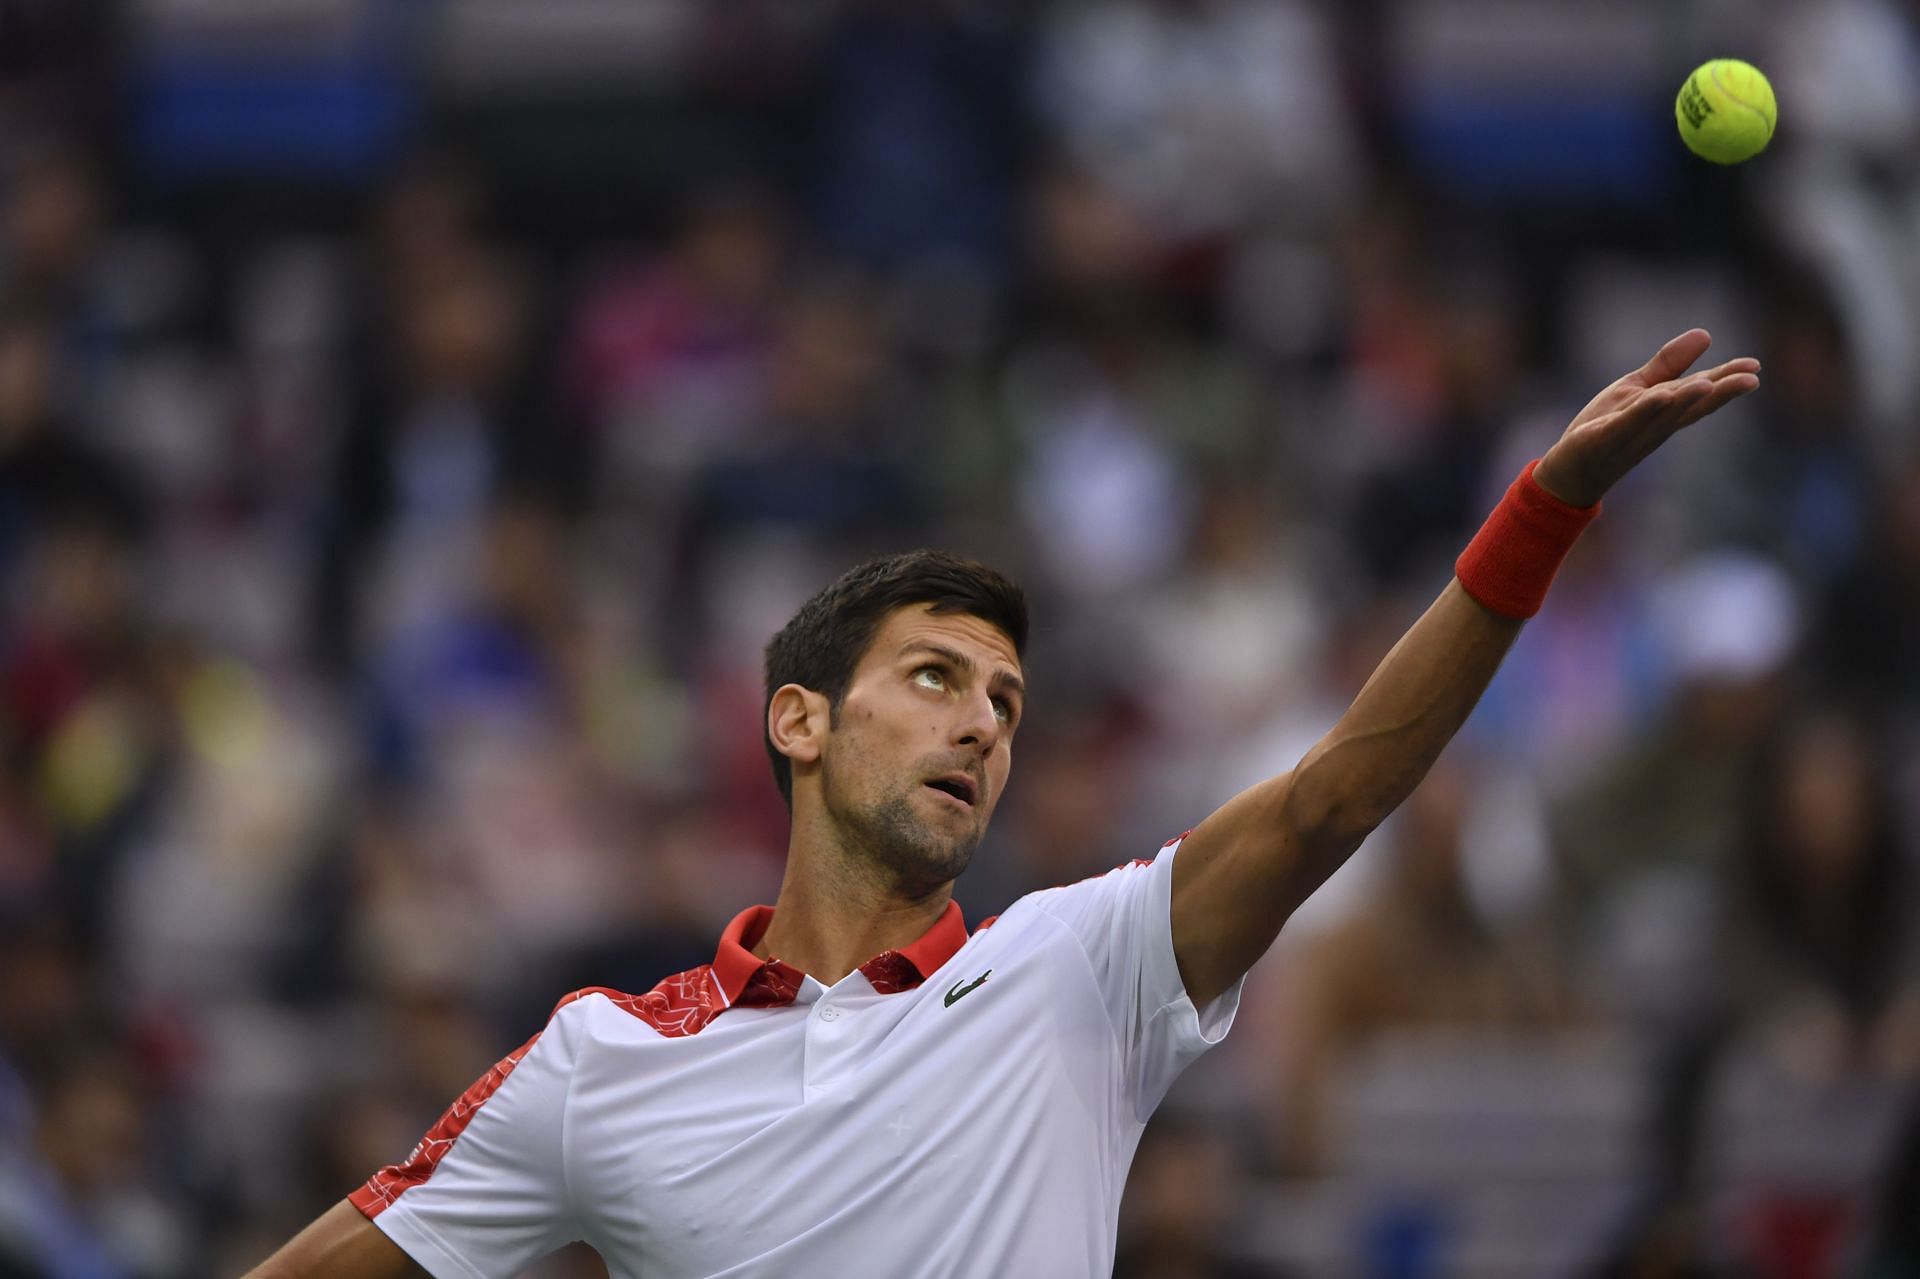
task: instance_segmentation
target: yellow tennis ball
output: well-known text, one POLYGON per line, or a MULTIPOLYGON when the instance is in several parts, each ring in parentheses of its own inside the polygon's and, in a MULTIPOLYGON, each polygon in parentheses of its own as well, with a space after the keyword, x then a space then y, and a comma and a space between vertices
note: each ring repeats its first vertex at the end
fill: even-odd
POLYGON ((1765 149, 1773 135, 1777 119, 1777 106, 1773 90, 1765 75, 1752 65, 1738 59, 1717 59, 1703 64, 1688 77, 1678 94, 1675 110, 1679 131, 1687 146, 1698 155, 1717 164, 1733 164, 1747 160, 1765 149))

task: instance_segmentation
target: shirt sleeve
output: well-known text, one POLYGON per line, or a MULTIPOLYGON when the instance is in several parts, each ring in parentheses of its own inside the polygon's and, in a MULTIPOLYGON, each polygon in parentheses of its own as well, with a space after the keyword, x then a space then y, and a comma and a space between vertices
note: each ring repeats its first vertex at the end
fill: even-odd
POLYGON ((436 1279, 506 1279, 579 1236, 568 1193, 565 1159, 565 1113, 582 1008, 573 994, 557 1007, 546 1028, 483 1075, 443 1114, 405 1161, 381 1170, 349 1196, 351 1203, 436 1279))
POLYGON ((1181 840, 1169 841, 1154 859, 1136 861, 1080 883, 1035 894, 1030 901, 1073 931, 1088 957, 1122 1048, 1136 1117, 1144 1123, 1182 1071, 1227 1034, 1237 1010, 1244 978, 1239 979, 1203 1009, 1196 1009, 1180 977, 1171 935, 1171 893, 1174 862, 1181 840))

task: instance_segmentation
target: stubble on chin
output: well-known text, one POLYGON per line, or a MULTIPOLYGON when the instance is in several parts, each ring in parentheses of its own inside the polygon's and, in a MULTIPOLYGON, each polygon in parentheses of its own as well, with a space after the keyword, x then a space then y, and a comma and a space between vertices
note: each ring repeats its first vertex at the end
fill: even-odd
POLYGON ((848 815, 846 823, 851 842, 876 872, 900 884, 921 890, 955 880, 967 869, 980 838, 972 827, 949 834, 936 829, 914 809, 912 796, 895 794, 848 815))

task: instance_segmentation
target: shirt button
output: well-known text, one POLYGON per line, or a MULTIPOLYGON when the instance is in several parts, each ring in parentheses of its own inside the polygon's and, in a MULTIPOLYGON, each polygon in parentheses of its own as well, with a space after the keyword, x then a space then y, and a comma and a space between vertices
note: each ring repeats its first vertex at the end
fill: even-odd
POLYGON ((836 1020, 840 1015, 840 1009, 836 1006, 831 1005, 822 1009, 820 1015, 822 1020, 830 1022, 836 1020))

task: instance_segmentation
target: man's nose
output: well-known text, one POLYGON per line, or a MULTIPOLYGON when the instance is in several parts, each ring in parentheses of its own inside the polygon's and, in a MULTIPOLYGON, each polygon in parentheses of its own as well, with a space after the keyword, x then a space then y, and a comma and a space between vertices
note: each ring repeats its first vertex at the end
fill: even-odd
POLYGON ((995 712, 992 697, 983 691, 967 697, 956 725, 955 744, 978 748, 983 755, 989 754, 1001 737, 1004 728, 995 712))

